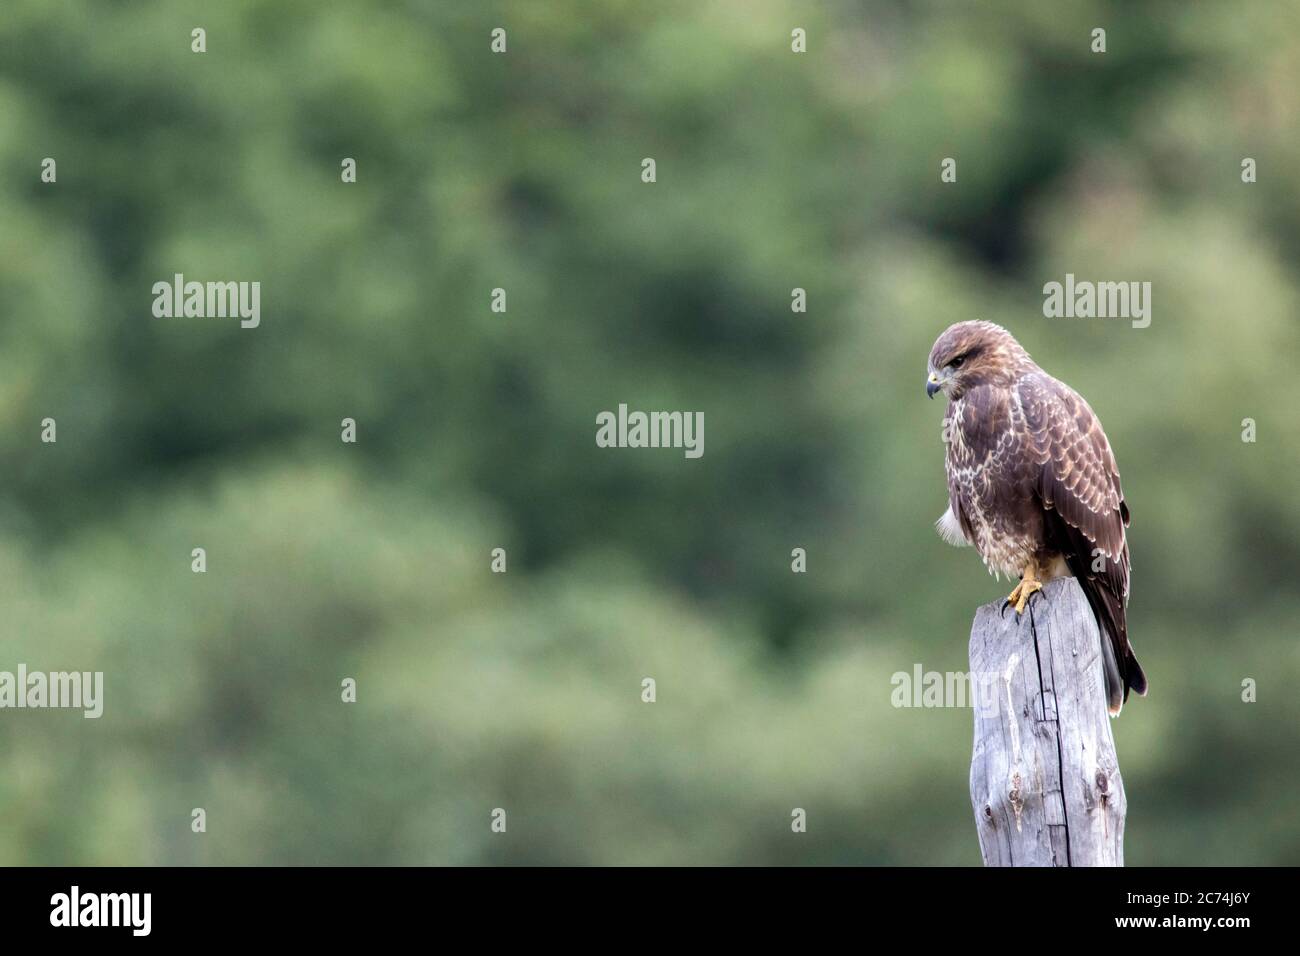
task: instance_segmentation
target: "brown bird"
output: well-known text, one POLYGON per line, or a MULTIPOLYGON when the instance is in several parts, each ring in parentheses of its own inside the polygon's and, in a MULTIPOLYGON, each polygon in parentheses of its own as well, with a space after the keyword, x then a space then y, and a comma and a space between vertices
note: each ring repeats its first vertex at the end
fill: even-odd
POLYGON ((971 321, 951 325, 936 341, 929 355, 927 395, 942 391, 950 400, 944 431, 949 508, 935 525, 944 539, 957 546, 973 545, 991 573, 1021 578, 1005 603, 1020 614, 1047 579, 1076 576, 1099 623, 1109 713, 1117 715, 1131 690, 1145 696, 1148 682, 1128 640, 1126 614, 1131 564, 1125 532, 1130 520, 1111 446, 1092 408, 1074 390, 1042 370, 1008 331, 991 322, 971 321))

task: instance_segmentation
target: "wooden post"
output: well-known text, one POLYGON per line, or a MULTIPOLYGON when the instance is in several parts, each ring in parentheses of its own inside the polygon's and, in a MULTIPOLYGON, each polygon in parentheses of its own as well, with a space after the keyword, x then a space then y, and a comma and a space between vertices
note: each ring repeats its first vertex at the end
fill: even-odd
POLYGON ((1002 615, 1000 601, 978 609, 970 637, 971 684, 976 688, 973 756, 970 774, 971 797, 985 866, 1122 866, 1126 802, 1106 706, 1098 627, 1084 594, 1074 577, 1050 581, 1019 618, 1011 607, 1002 615))

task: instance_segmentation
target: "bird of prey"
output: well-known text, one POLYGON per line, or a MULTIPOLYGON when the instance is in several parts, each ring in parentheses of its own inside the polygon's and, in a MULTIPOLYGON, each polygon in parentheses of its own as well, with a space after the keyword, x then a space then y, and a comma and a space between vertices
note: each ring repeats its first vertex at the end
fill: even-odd
POLYGON ((1111 446, 1090 406, 1074 390, 1041 369, 1008 331, 989 321, 968 321, 952 325, 939 336, 929 355, 926 392, 932 398, 940 390, 950 399, 945 430, 949 507, 935 525, 943 538, 956 546, 973 545, 991 573, 1021 578, 1003 606, 1021 613, 1046 579, 1072 575, 1077 578, 1099 623, 1108 711, 1117 716, 1131 689, 1144 696, 1148 685, 1128 638, 1126 616, 1131 567, 1125 532, 1130 520, 1111 446))

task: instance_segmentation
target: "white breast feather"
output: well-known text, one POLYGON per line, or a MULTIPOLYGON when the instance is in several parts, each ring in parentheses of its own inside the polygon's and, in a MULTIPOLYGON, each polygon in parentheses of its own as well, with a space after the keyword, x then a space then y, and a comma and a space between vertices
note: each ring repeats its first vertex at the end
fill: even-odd
POLYGON ((949 544, 958 547, 968 547, 971 543, 966 537, 950 506, 935 523, 936 529, 940 536, 949 544))

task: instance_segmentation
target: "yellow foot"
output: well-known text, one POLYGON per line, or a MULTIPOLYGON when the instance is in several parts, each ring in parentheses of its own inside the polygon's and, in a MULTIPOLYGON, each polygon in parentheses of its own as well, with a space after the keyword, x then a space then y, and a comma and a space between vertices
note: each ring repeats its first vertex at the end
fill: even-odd
POLYGON ((1022 614, 1030 599, 1033 594, 1042 590, 1043 584, 1034 577, 1024 577, 1018 584, 1008 597, 1004 606, 1014 606, 1017 615, 1022 614))

